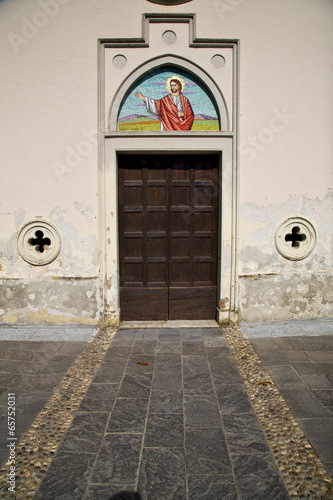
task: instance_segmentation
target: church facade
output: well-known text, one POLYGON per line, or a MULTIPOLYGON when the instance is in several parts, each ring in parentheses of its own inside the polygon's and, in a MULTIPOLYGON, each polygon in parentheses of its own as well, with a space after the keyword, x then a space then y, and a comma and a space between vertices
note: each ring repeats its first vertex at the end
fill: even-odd
POLYGON ((97 0, 86 2, 76 0, 4 0, 0 5, 2 88, 2 179, 0 251, 0 322, 4 324, 70 323, 116 325, 125 320, 197 320, 216 319, 220 324, 242 320, 251 322, 332 317, 332 179, 333 86, 331 53, 333 14, 332 1, 240 0, 97 0))

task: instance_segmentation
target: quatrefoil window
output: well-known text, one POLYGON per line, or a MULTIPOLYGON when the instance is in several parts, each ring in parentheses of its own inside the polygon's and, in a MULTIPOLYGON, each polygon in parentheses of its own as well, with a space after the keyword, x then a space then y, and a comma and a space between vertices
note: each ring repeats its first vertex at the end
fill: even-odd
POLYGON ((18 250, 21 257, 30 264, 37 266, 49 264, 55 260, 60 253, 61 245, 61 239, 59 231, 54 225, 49 222, 40 220, 36 220, 28 223, 21 228, 18 237, 18 250))
POLYGON ((284 258, 295 261, 304 259, 310 255, 314 248, 316 243, 316 232, 312 224, 307 220, 300 217, 291 217, 278 226, 275 236, 275 244, 278 251, 284 258))
POLYGON ((43 253, 45 249, 45 246, 49 247, 51 245, 51 241, 49 237, 44 237, 44 235, 43 231, 39 230, 38 229, 35 233, 35 238, 29 238, 28 241, 29 244, 36 247, 36 251, 43 253))
POLYGON ((300 246, 300 242, 305 241, 306 239, 306 234, 302 233, 300 227, 295 225, 292 229, 291 233, 288 233, 285 237, 285 241, 288 241, 286 242, 292 241, 291 246, 294 247, 298 248, 300 246))

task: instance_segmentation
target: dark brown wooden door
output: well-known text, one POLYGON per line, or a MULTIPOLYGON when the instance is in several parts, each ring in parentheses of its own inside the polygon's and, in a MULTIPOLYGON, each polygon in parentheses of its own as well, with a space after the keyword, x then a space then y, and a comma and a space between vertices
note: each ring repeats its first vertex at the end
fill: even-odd
POLYGON ((119 235, 120 257, 120 304, 122 320, 208 319, 215 319, 216 311, 217 281, 217 269, 218 155, 119 155, 119 235))

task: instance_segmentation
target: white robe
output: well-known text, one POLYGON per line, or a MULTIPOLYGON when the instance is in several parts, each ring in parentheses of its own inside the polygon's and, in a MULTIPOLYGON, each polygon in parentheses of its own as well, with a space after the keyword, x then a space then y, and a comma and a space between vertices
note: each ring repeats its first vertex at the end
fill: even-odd
MULTIPOLYGON (((146 107, 148 113, 151 114, 159 116, 158 110, 154 99, 147 97, 145 97, 146 107)), ((183 108, 182 103, 181 96, 174 96, 170 94, 170 96, 172 99, 177 108, 180 112, 183 112, 183 108)), ((160 130, 165 130, 162 121, 160 130)))

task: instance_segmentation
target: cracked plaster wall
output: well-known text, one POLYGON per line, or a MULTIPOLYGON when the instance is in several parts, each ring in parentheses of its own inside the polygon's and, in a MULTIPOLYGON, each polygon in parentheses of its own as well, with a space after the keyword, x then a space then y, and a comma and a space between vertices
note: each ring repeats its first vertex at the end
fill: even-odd
MULTIPOLYGON (((239 236, 238 257, 240 317, 251 320, 325 316, 330 315, 328 281, 332 274, 332 217, 331 213, 332 163, 331 139, 333 130, 332 61, 331 57, 333 4, 330 0, 257 0, 236 2, 229 0, 194 0, 188 4, 170 7, 156 5, 144 0, 1 0, 0 5, 0 55, 2 119, 0 123, 1 159, 0 244, 1 322, 68 321, 96 321, 103 308, 100 298, 100 250, 98 225, 97 64, 97 38, 141 37, 141 16, 143 12, 197 12, 197 37, 240 38, 240 73, 239 236), (63 243, 58 259, 48 266, 32 267, 19 257, 16 243, 17 233, 22 224, 38 217, 52 221, 61 232, 63 243), (318 242, 312 255, 300 262, 285 261, 275 250, 274 235, 277 224, 294 215, 308 217, 317 230, 318 242)), ((112 245, 115 235, 109 235, 112 245)))

